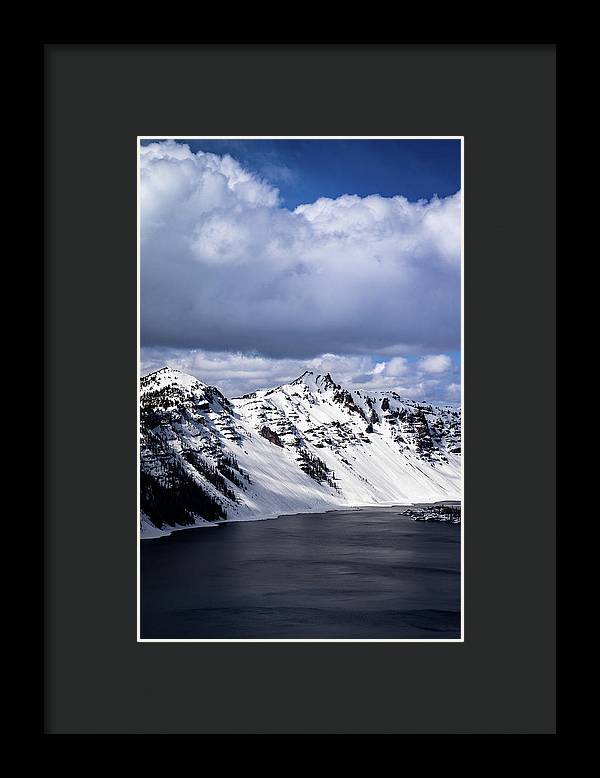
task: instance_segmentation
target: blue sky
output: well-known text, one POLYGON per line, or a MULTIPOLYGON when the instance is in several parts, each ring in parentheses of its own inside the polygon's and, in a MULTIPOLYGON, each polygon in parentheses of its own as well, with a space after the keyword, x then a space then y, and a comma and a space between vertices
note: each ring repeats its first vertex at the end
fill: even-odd
MULTIPOLYGON (((320 197, 336 198, 344 194, 356 194, 362 197, 374 194, 390 197, 401 194, 411 201, 438 196, 442 198, 455 193, 461 188, 460 140, 343 140, 184 140, 194 152, 201 150, 221 155, 229 154, 247 168, 255 171, 279 188, 285 208, 293 209, 298 205, 315 201, 320 197)), ((146 144, 153 141, 141 141, 146 144)))
POLYGON ((460 397, 460 254, 461 174, 460 141, 434 140, 256 140, 187 140, 143 141, 140 157, 142 373, 167 365, 189 372, 232 395, 280 384, 309 369, 330 372, 339 383, 367 390, 392 389, 415 399, 454 402, 460 397))

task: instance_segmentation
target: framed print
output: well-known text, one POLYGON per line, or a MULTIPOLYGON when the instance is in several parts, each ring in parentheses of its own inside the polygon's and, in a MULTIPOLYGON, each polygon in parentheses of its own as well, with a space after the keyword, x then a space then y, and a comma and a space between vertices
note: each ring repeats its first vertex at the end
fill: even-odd
POLYGON ((416 640, 462 640, 462 425, 461 392, 462 138, 329 137, 140 138, 138 150, 140 363, 139 434, 139 640, 147 640, 416 640))
POLYGON ((209 735, 555 735, 555 666, 555 46, 381 45, 46 45, 45 50, 45 313, 46 319, 45 734, 209 735))

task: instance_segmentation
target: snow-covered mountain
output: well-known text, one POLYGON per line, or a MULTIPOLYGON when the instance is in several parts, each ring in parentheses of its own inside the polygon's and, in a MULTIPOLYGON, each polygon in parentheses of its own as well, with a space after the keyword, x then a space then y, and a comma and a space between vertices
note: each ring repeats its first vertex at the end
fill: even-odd
POLYGON ((330 375, 318 375, 309 370, 291 383, 228 400, 219 390, 177 370, 164 368, 140 379, 140 441, 141 537, 158 534, 178 526, 204 525, 226 520, 258 519, 300 512, 331 510, 339 507, 461 499, 461 410, 450 406, 434 406, 401 398, 394 392, 351 391, 336 384, 330 375))

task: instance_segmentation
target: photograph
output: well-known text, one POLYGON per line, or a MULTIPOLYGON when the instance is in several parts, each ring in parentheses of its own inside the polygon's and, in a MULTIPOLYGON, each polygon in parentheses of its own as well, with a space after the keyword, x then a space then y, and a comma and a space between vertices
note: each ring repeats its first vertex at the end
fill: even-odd
POLYGON ((460 136, 197 137, 137 136, 130 163, 137 168, 138 312, 138 515, 131 521, 137 532, 137 641, 464 642, 464 520, 468 518, 463 501, 463 391, 464 138, 460 136))

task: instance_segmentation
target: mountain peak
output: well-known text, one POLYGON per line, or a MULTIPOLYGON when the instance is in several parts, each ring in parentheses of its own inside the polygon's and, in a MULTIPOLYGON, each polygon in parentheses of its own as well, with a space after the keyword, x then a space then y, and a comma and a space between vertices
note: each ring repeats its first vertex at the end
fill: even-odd
POLYGON ((332 378, 330 373, 323 374, 310 370, 306 370, 299 377, 292 381, 291 381, 289 385, 296 386, 302 384, 306 386, 312 391, 325 391, 330 389, 339 388, 332 378))
POLYGON ((204 388, 206 385, 194 376, 172 367, 167 366, 146 375, 141 378, 141 383, 143 388, 159 389, 165 386, 175 384, 184 388, 191 389, 204 388))
POLYGON ((306 370, 297 378, 290 382, 290 385, 296 385, 306 383, 306 379, 309 379, 314 376, 314 371, 306 370))

